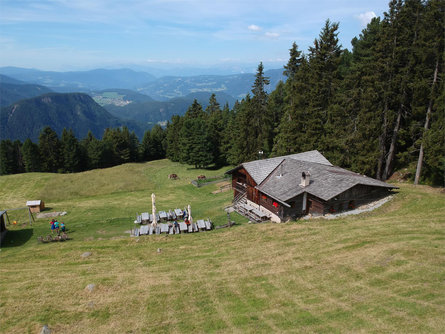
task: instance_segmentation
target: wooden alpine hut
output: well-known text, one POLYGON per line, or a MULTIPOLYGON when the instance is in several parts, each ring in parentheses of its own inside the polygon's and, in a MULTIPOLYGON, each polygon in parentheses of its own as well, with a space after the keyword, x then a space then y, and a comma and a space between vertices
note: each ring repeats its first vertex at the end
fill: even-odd
POLYGON ((256 161, 246 162, 227 172, 232 175, 232 186, 234 190, 234 208, 240 213, 254 220, 264 220, 268 219, 279 222, 297 218, 307 214, 322 215, 344 211, 353 209, 360 205, 371 202, 389 195, 396 186, 332 165, 320 152, 315 150, 306 152, 256 161))

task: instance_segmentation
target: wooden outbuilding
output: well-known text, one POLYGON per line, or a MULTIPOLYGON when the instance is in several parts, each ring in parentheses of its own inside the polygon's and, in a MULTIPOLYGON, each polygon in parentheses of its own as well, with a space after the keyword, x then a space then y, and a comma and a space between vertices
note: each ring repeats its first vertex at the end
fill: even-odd
POLYGON ((7 232, 6 225, 7 212, 5 211, 0 211, 0 247, 2 243, 5 236, 7 232))
POLYGON ((391 190, 397 187, 375 179, 334 166, 319 152, 315 150, 306 152, 256 161, 246 162, 227 172, 232 175, 232 187, 234 191, 234 206, 237 211, 243 213, 248 212, 250 218, 261 218, 258 212, 263 212, 273 221, 279 222, 297 218, 307 214, 322 215, 354 209, 358 206, 380 199, 390 194, 391 190))
POLYGON ((43 201, 41 200, 31 200, 33 201, 28 201, 27 200, 26 205, 32 213, 38 213, 44 210, 45 206, 43 201))

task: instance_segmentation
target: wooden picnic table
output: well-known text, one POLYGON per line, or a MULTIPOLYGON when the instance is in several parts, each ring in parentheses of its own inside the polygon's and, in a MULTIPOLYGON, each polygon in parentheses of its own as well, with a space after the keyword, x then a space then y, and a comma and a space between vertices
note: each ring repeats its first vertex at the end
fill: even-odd
POLYGON ((148 234, 149 230, 149 225, 141 225, 139 232, 141 235, 145 235, 148 234))
POLYGON ((168 224, 160 224, 160 233, 167 233, 169 232, 169 228, 168 224))

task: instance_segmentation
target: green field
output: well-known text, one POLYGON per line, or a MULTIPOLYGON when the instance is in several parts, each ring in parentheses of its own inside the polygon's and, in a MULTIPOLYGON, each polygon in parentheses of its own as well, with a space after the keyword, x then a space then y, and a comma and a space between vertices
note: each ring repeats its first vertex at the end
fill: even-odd
POLYGON ((191 205, 194 219, 210 217, 216 224, 225 224, 228 218, 222 208, 231 203, 231 191, 212 194, 220 185, 212 184, 197 189, 189 182, 204 173, 208 178, 222 174, 226 169, 210 171, 197 170, 165 160, 140 164, 132 164, 75 174, 46 174, 34 173, 0 177, 0 209, 24 206, 26 200, 43 199, 51 211, 68 211, 63 221, 67 224, 71 241, 42 244, 36 238, 49 232, 49 219, 40 219, 29 227, 25 211, 12 211, 9 216, 19 224, 7 226, 9 231, 0 251, 0 332, 5 333, 39 333, 44 324, 48 324, 54 333, 208 333, 277 333, 281 332, 354 333, 445 333, 445 194, 438 189, 400 184, 400 190, 393 200, 373 212, 334 220, 315 219, 281 224, 247 224, 243 217, 231 215, 239 223, 232 228, 194 234, 128 237, 137 212, 150 211, 152 191, 157 195, 157 206, 160 210, 191 205), (167 180, 170 173, 178 173, 179 181, 167 180), (93 292, 85 289, 88 284, 96 284, 93 292), (93 254, 85 259, 80 256, 87 251, 93 254))

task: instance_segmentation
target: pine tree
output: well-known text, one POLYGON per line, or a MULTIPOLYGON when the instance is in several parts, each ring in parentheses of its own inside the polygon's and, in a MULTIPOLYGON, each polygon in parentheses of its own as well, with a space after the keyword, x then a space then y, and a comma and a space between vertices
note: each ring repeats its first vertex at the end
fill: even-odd
POLYGON ((62 164, 64 172, 79 172, 81 169, 81 152, 79 143, 72 130, 68 130, 64 127, 61 138, 61 148, 62 164))
POLYGON ((212 148, 208 131, 207 125, 204 119, 200 118, 185 118, 180 134, 181 140, 181 151, 180 162, 196 166, 195 168, 204 168, 209 166, 213 161, 212 148))
POLYGON ((173 115, 170 122, 168 122, 166 129, 166 157, 172 161, 179 162, 181 153, 180 141, 181 139, 179 135, 181 131, 183 124, 183 118, 177 115, 173 115))
POLYGON ((301 51, 298 48, 297 44, 294 41, 290 50, 289 48, 290 57, 288 63, 284 67, 285 71, 284 69, 283 73, 286 77, 287 76, 290 81, 294 81, 296 79, 295 77, 304 58, 301 51))
POLYGON ((21 148, 25 170, 27 172, 36 172, 40 171, 40 160, 39 149, 38 145, 34 143, 28 138, 29 139, 26 139, 21 148))
POLYGON ((212 145, 210 135, 208 130, 207 115, 203 110, 201 105, 195 99, 192 105, 188 109, 183 118, 183 122, 179 136, 180 137, 179 142, 180 151, 179 156, 180 162, 190 164, 195 166, 195 168, 209 166, 214 161, 212 145))
MULTIPOLYGON (((288 77, 280 97, 284 94, 281 110, 282 115, 279 118, 279 123, 274 123, 277 128, 277 133, 274 138, 273 153, 276 156, 285 155, 301 151, 306 142, 305 135, 305 127, 308 121, 308 116, 306 112, 308 108, 307 97, 310 86, 308 85, 309 75, 309 66, 305 56, 298 50, 297 46, 294 42, 290 52, 290 58, 286 67, 285 73, 288 77)), ((272 95, 276 92, 272 92, 271 99, 276 100, 272 95)), ((274 105, 280 104, 275 100, 274 105)))
POLYGON ((145 131, 145 132, 139 148, 139 152, 141 160, 142 161, 149 161, 154 160, 153 156, 152 155, 152 147, 150 130, 145 131))
POLYGON ((252 98, 245 98, 243 109, 244 114, 239 116, 247 118, 242 122, 244 131, 248 134, 245 154, 249 160, 254 159, 258 156, 258 152, 262 151, 267 156, 272 151, 271 143, 273 140, 273 133, 272 122, 273 116, 269 114, 269 111, 267 107, 268 101, 268 94, 266 91, 266 86, 268 86, 270 82, 269 78, 264 76, 264 68, 262 62, 258 65, 257 71, 252 89, 252 98), (247 119, 251 120, 248 124, 244 121, 247 119))
POLYGON ((160 159, 165 158, 166 153, 165 150, 165 146, 166 136, 165 132, 160 125, 156 124, 152 129, 150 133, 150 141, 151 145, 150 147, 151 151, 150 153, 154 160, 155 159, 160 159))
POLYGON ((12 142, 8 139, 9 140, 2 140, 0 143, 0 175, 4 175, 13 174, 15 173, 14 152, 14 147, 12 142))
POLYGON ((217 100, 215 94, 212 94, 209 100, 208 108, 207 106, 206 110, 207 116, 208 130, 212 147, 212 154, 216 165, 220 166, 225 164, 225 159, 221 151, 221 147, 222 139, 226 121, 223 117, 223 113, 217 100))
POLYGON ((431 0, 426 4, 424 17, 420 27, 419 36, 419 47, 416 51, 420 63, 416 69, 416 76, 413 100, 413 109, 418 112, 419 116, 416 120, 416 129, 422 128, 421 124, 423 123, 423 131, 418 136, 415 132, 413 135, 419 138, 414 144, 415 147, 420 144, 415 177, 414 184, 418 184, 421 178, 425 149, 425 143, 428 142, 430 156, 426 159, 432 164, 430 168, 430 173, 434 183, 444 185, 445 165, 445 157, 443 146, 445 142, 444 137, 444 96, 440 99, 440 94, 445 95, 443 87, 443 71, 444 38, 443 33, 445 29, 444 6, 443 2, 438 0, 431 0), (435 125, 432 121, 438 122, 435 125))
POLYGON ((58 172, 61 167, 61 148, 59 139, 56 133, 49 127, 45 127, 41 132, 39 136, 39 148, 41 160, 41 168, 43 172, 58 172))
POLYGON ((381 79, 379 71, 381 67, 378 61, 377 54, 374 49, 375 45, 379 43, 379 39, 381 35, 381 23, 379 18, 374 18, 362 32, 358 38, 354 38, 352 42, 353 47, 352 56, 352 60, 349 73, 345 78, 345 87, 347 94, 343 96, 344 100, 343 105, 351 121, 349 122, 348 131, 345 137, 348 156, 349 160, 347 165, 355 171, 371 176, 375 176, 377 172, 377 162, 379 158, 379 137, 381 133, 381 110, 383 110, 382 98, 385 84, 381 79))
POLYGON ((86 137, 81 141, 81 145, 82 145, 86 153, 87 159, 87 165, 86 163, 88 169, 93 169, 100 168, 108 166, 107 165, 104 160, 105 151, 104 150, 104 146, 102 142, 96 138, 94 136, 90 130, 86 137))

